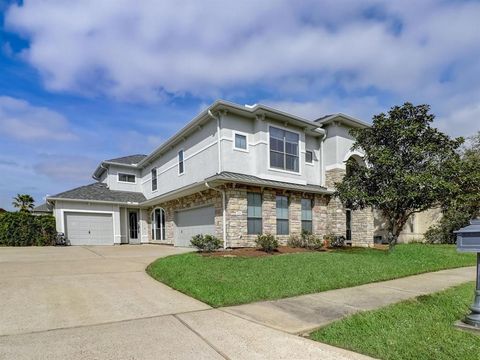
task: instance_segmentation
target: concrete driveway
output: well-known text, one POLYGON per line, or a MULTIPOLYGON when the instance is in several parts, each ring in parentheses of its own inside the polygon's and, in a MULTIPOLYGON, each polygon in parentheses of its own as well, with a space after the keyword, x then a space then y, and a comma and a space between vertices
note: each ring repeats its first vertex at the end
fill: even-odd
POLYGON ((150 278, 144 271, 145 267, 156 258, 184 252, 190 250, 156 245, 121 246, 0 248, 0 359, 210 359, 249 359, 253 358, 268 359, 364 359, 365 357, 289 334, 247 320, 220 310, 212 309, 207 305, 178 292, 150 278))

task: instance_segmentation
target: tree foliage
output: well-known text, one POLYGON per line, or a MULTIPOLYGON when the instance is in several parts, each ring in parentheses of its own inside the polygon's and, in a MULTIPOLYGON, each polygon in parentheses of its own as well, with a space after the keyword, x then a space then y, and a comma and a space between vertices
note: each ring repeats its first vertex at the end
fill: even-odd
POLYGON ((373 116, 373 125, 368 128, 358 128, 350 131, 356 140, 352 148, 364 153, 365 167, 354 160, 347 163, 351 169, 340 183, 336 184, 336 193, 345 205, 354 210, 372 207, 380 211, 385 220, 390 248, 394 246, 409 217, 414 213, 426 210, 439 204, 441 200, 458 192, 458 184, 452 181, 455 176, 456 164, 459 160, 458 148, 463 142, 462 138, 453 139, 432 126, 434 115, 429 112, 430 108, 427 104, 415 106, 410 103, 406 103, 401 106, 393 106, 387 114, 383 113, 373 116))
POLYGON ((55 245, 56 234, 55 218, 50 215, 42 215, 36 216, 24 211, 20 211, 18 212, 7 212, 0 214, 0 246, 36 246, 55 245))
POLYGON ((27 194, 17 194, 17 195, 13 200, 12 204, 14 207, 19 209, 19 211, 26 212, 30 212, 34 207, 34 201, 33 197, 27 194))
POLYGON ((460 161, 456 163, 457 173, 453 180, 457 184, 456 188, 457 192, 448 197, 443 199, 441 203, 443 216, 438 224, 431 226, 425 235, 426 241, 434 243, 456 243, 456 235, 452 232, 468 225, 470 219, 480 216, 480 131, 476 135, 469 138, 465 146, 460 150, 460 161))

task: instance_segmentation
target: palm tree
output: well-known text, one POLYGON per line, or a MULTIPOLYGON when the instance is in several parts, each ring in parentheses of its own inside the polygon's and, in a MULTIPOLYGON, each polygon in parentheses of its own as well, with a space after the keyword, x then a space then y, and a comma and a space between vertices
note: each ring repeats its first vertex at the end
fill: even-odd
POLYGON ((27 212, 31 211, 34 207, 34 201, 33 197, 27 194, 17 194, 17 195, 13 200, 12 205, 17 208, 19 208, 19 211, 23 212, 27 212))

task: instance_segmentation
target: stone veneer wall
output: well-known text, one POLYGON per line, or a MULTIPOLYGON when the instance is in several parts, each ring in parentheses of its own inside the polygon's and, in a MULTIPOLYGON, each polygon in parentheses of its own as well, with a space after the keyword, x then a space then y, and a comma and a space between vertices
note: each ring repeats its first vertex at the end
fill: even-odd
MULTIPOLYGON (((369 246, 373 245, 374 227, 374 215, 372 209, 366 209, 362 210, 352 211, 352 220, 351 224, 352 236, 352 244, 355 246, 369 246)), ((331 232, 337 235, 346 235, 346 212, 344 207, 338 198, 331 198, 328 204, 328 232, 331 232)), ((326 186, 330 189, 335 189, 335 183, 340 182, 345 174, 345 169, 334 169, 326 171, 326 186)))

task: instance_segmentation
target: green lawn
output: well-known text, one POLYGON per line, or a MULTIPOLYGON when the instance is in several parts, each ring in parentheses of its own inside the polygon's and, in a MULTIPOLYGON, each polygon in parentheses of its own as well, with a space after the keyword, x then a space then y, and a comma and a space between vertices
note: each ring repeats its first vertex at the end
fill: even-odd
POLYGON ((360 313, 334 323, 311 334, 312 339, 348 349, 378 358, 388 360, 412 359, 425 360, 429 359, 434 360, 450 359, 475 360, 480 359, 480 336, 468 333, 455 329, 452 325, 455 321, 463 318, 468 312, 468 306, 472 303, 474 286, 471 282, 433 295, 423 296, 377 310, 364 313, 360 313))
POLYGON ((332 252, 314 252, 290 254, 255 258, 243 258, 205 257, 195 253, 190 253, 162 258, 149 265, 147 272, 154 278, 178 290, 215 307, 246 303, 263 300, 282 298, 363 284, 448 268, 475 265, 475 255, 457 253, 455 247, 450 245, 434 245, 410 244, 400 245, 390 254, 379 250, 357 248, 332 252))

